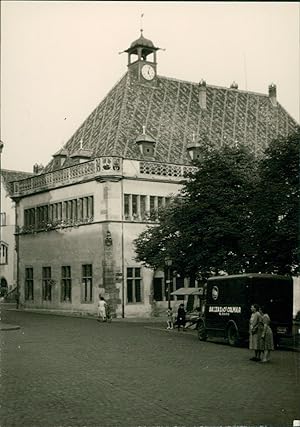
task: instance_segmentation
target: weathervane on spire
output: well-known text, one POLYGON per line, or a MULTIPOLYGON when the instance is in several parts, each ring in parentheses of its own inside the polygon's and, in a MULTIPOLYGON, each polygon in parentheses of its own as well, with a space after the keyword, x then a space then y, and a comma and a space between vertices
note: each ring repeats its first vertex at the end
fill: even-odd
POLYGON ((140 27, 141 35, 143 35, 143 19, 144 13, 142 13, 140 17, 140 27))

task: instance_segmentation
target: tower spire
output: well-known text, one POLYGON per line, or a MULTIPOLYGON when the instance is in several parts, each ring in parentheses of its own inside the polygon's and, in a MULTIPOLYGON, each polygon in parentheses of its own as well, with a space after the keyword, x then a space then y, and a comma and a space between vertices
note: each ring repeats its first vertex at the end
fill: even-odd
POLYGON ((140 28, 141 36, 143 36, 143 19, 144 13, 142 13, 140 17, 140 28))

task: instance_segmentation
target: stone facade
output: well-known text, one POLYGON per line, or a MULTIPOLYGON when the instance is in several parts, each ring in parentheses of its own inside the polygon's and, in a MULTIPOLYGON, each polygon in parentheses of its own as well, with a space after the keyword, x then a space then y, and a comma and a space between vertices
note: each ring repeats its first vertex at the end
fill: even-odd
MULTIPOLYGON (((110 176, 107 170, 100 171, 86 182, 68 183, 69 172, 65 171, 66 182, 60 182, 59 187, 47 174, 16 182, 14 196, 17 200, 18 222, 19 277, 21 303, 26 307, 81 311, 95 314, 99 294, 106 298, 116 316, 151 316, 153 309, 152 289, 154 272, 141 266, 135 259, 133 241, 145 228, 147 224, 156 225, 155 211, 179 190, 185 169, 174 167, 173 172, 169 169, 169 176, 159 174, 171 166, 154 163, 146 169, 143 162, 119 159, 120 171, 112 171, 110 176), (88 197, 93 199, 92 216, 80 222, 78 201, 88 197), (82 271, 83 265, 91 265, 92 273, 91 277, 92 289, 91 294, 86 298, 82 271), (62 271, 63 267, 70 267, 71 294, 66 299, 62 271), (132 269, 139 269, 138 283, 140 295, 131 295, 126 287, 137 285, 131 275, 132 269), (76 199, 76 214, 73 219, 68 218, 67 205, 76 199), (62 203, 62 218, 53 218, 53 206, 62 203), (34 210, 35 223, 30 228, 26 222, 27 212, 34 210), (51 297, 45 294, 44 288, 46 280, 51 281, 51 297), (46 208, 45 222, 37 223, 40 210, 46 208), (46 277, 42 277, 47 269, 52 272, 46 277), (30 194, 20 197, 21 190, 30 194), (49 183, 46 190, 45 182, 49 183), (27 289, 32 286, 32 291, 27 289)), ((165 294, 161 305, 165 306, 166 298, 165 294)), ((158 276, 163 277, 162 272, 155 272, 158 276)), ((71 167, 81 169, 81 165, 71 167)))

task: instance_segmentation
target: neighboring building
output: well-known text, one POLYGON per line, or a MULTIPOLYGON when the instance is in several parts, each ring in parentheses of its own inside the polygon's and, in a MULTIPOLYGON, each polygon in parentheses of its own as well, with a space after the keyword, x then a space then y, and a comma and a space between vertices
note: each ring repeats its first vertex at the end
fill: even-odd
MULTIPOLYGON (((110 303, 117 316, 150 316, 156 310, 166 307, 165 271, 153 271, 136 262, 133 241, 147 225, 157 223, 156 212, 160 206, 164 206, 181 187, 184 173, 192 168, 192 159, 200 158, 199 148, 204 144, 246 144, 259 156, 273 137, 286 136, 295 130, 297 124, 276 100, 276 85, 270 85, 268 95, 239 90, 235 82, 228 88, 207 85, 202 79, 200 83, 187 82, 157 75, 157 47, 142 35, 125 51, 128 55, 128 71, 112 89, 53 159, 41 174, 14 183, 14 194, 18 214, 19 282, 22 303, 27 307, 96 312, 98 294, 104 296, 110 303)), ((178 288, 189 283, 178 276, 174 281, 173 288, 178 288)))
POLYGON ((1 197, 0 222, 0 296, 2 296, 16 288, 16 262, 15 239, 15 204, 11 197, 12 195, 12 186, 11 182, 13 181, 31 176, 32 174, 24 172, 5 170, 0 171, 1 182, 0 197, 1 197))

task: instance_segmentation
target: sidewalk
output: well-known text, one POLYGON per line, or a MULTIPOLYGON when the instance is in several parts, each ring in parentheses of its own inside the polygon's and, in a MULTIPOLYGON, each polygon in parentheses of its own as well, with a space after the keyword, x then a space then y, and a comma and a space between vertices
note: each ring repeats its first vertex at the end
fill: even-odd
MULTIPOLYGON (((1 310, 10 311, 28 312, 40 314, 46 314, 64 316, 73 317, 77 317, 89 319, 93 319, 97 317, 97 313, 84 312, 75 310, 73 311, 68 310, 52 309, 26 308, 20 307, 22 308, 17 309, 15 303, 0 303, 0 314, 1 310)), ((165 324, 166 320, 162 317, 129 317, 123 318, 119 317, 117 318, 113 318, 113 322, 121 322, 154 323, 158 323, 165 324)))

